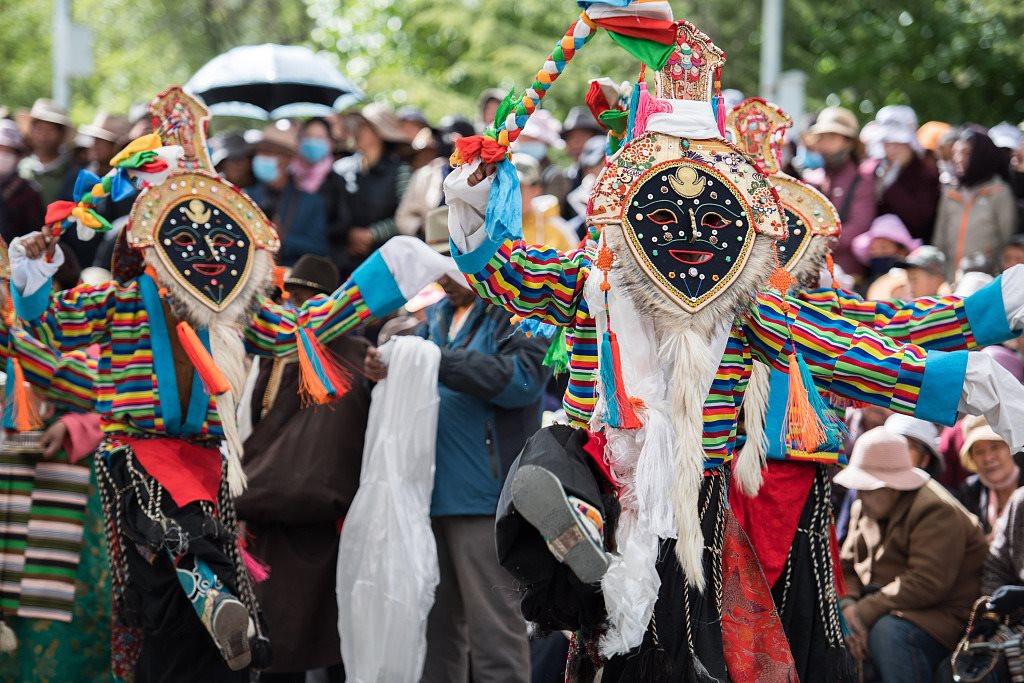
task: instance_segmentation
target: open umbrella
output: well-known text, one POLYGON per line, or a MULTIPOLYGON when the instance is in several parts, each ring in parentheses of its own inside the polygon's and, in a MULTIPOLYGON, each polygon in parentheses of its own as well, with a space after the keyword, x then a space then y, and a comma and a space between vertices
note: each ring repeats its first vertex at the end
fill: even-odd
POLYGON ((201 97, 214 115, 237 116, 267 120, 296 116, 323 116, 344 108, 360 100, 363 94, 341 74, 329 61, 305 47, 264 44, 236 47, 214 58, 197 71, 184 88, 187 92, 201 97))

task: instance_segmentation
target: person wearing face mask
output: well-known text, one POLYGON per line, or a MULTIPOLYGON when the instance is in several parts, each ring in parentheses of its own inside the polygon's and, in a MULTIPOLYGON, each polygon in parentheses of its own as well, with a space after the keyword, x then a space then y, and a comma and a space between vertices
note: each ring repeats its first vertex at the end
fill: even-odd
POLYGON ((342 180, 337 205, 337 220, 330 225, 329 240, 331 254, 343 277, 352 271, 377 247, 399 231, 395 216, 397 209, 410 181, 412 171, 404 159, 411 150, 411 141, 394 112, 381 103, 366 105, 359 113, 348 116, 345 122, 355 153, 336 162, 333 169, 342 180))
POLYGON ((937 168, 924 158, 917 139, 917 118, 913 109, 905 105, 891 105, 879 109, 875 121, 879 129, 879 140, 884 150, 884 156, 876 167, 878 202, 878 214, 895 214, 904 222, 913 237, 930 242, 940 195, 939 178, 937 168))
POLYGON ((859 125, 854 114, 843 107, 829 107, 820 112, 814 125, 809 130, 805 140, 810 150, 821 156, 823 167, 815 171, 805 171, 805 179, 821 189, 838 211, 843 227, 842 234, 833 250, 834 261, 847 273, 855 277, 863 275, 864 267, 854 256, 851 245, 855 237, 867 231, 876 215, 875 194, 875 179, 872 168, 862 164, 864 151, 858 139, 859 125))
POLYGON ((1008 445, 997 435, 982 417, 968 417, 963 421, 964 442, 960 450, 960 460, 965 469, 973 473, 961 487, 958 496, 964 506, 977 515, 985 532, 990 534, 1015 490, 1024 484, 1024 471, 1019 466, 1008 445))
POLYGON ((869 229, 856 237, 850 245, 853 255, 862 266, 868 282, 875 280, 906 259, 909 253, 921 246, 921 241, 912 237, 903 222, 895 214, 885 214, 874 219, 869 229))
POLYGON ((850 530, 839 554, 847 590, 839 602, 847 628, 847 644, 862 669, 863 679, 898 683, 931 680, 936 667, 947 658, 960 635, 979 591, 981 569, 987 552, 986 539, 975 518, 923 470, 913 466, 907 439, 881 426, 866 433, 856 442, 849 465, 834 478, 836 483, 858 492, 852 508, 850 530))
POLYGON ((947 277, 953 279, 963 257, 979 253, 990 259, 994 257, 999 248, 1015 234, 1017 226, 1017 209, 1015 199, 1006 179, 1008 170, 1004 155, 981 128, 970 126, 957 139, 953 147, 953 163, 958 185, 946 188, 940 201, 933 243, 948 255, 947 277))
POLYGON ((32 181, 19 177, 17 172, 18 162, 25 149, 24 142, 15 123, 8 119, 0 119, 0 235, 8 243, 15 237, 26 234, 38 228, 43 216, 43 206, 38 187, 32 181))
POLYGON ((291 266, 303 254, 328 255, 326 206, 322 197, 303 190, 299 178, 293 175, 291 165, 300 151, 300 145, 293 131, 272 125, 265 128, 256 147, 252 163, 253 176, 257 182, 245 191, 273 221, 282 242, 277 258, 278 265, 291 266))

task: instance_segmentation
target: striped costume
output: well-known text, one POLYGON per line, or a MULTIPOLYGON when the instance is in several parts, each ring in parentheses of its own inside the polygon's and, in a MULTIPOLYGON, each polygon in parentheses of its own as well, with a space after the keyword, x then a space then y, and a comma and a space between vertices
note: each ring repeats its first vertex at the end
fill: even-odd
MULTIPOLYGON (((788 396, 788 376, 773 369, 770 374, 768 405, 765 424, 767 467, 759 494, 751 499, 732 486, 730 498, 732 508, 749 538, 770 586, 802 680, 832 680, 839 677, 842 642, 834 577, 838 574, 832 549, 834 534, 831 510, 831 489, 826 465, 846 462, 843 440, 830 439, 808 454, 785 440, 782 427, 788 396)), ((858 322, 901 343, 913 343, 930 350, 947 351, 970 350, 1013 337, 1006 320, 1000 279, 969 297, 924 297, 910 301, 866 301, 855 293, 827 288, 800 291, 795 296, 817 308, 858 322)))
MULTIPOLYGON (((787 326, 782 295, 764 290, 735 321, 703 409, 706 468, 715 468, 731 460, 736 441, 738 415, 754 359, 763 362, 778 371, 787 372, 787 355, 793 345, 806 361, 819 389, 948 425, 954 422, 966 364, 966 352, 928 351, 915 344, 901 344, 852 321, 814 307, 787 295, 785 302, 791 312, 787 326)), ((510 239, 499 243, 489 240, 467 254, 454 253, 457 263, 479 295, 523 317, 537 317, 551 324, 568 327, 566 338, 569 355, 569 384, 563 403, 574 426, 588 426, 596 400, 596 336, 594 322, 583 297, 583 287, 596 255, 589 248, 562 253, 510 239)))

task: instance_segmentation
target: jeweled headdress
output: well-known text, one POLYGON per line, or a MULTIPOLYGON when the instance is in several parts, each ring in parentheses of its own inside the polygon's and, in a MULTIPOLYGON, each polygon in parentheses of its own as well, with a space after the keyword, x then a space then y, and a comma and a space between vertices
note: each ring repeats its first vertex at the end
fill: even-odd
POLYGON ((825 241, 839 236, 841 227, 838 213, 826 197, 814 187, 783 172, 781 168, 781 154, 786 130, 792 126, 792 119, 776 106, 760 98, 747 98, 727 114, 727 128, 733 142, 747 154, 759 162, 778 192, 787 218, 788 236, 777 245, 780 264, 799 278, 806 270, 817 271, 822 265, 821 260, 827 248, 827 242, 819 248, 814 248, 815 237, 825 241), (806 255, 809 262, 803 262, 806 255))

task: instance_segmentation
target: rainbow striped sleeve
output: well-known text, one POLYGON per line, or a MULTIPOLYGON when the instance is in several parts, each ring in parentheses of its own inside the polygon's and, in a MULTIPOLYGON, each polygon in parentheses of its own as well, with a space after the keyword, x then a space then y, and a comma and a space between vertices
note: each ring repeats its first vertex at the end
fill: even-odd
POLYGON ((249 352, 263 355, 278 356, 287 355, 295 351, 295 331, 299 325, 312 327, 322 341, 327 342, 354 328, 371 316, 371 310, 365 303, 360 288, 350 280, 329 296, 319 295, 308 300, 299 308, 278 304, 267 298, 262 298, 259 308, 246 327, 244 337, 249 352))
POLYGON ((95 385, 97 364, 83 348, 59 354, 37 340, 22 329, 14 329, 11 334, 11 353, 20 361, 27 381, 42 390, 47 399, 55 403, 59 412, 86 412, 94 410, 96 398, 95 385))
POLYGON ((795 349, 807 363, 819 391, 827 391, 862 402, 878 405, 933 422, 952 424, 955 420, 966 369, 967 351, 928 351, 915 344, 902 344, 867 327, 789 297, 766 291, 758 295, 747 316, 745 330, 755 356, 775 368, 786 372, 788 351, 795 349), (787 307, 790 321, 786 325, 787 307))
POLYGON ((821 289, 802 292, 798 298, 819 308, 871 327, 882 334, 901 342, 916 344, 926 349, 949 351, 964 349, 972 350, 985 345, 1003 342, 1018 335, 1009 328, 1003 303, 1001 277, 967 298, 954 296, 922 297, 908 301, 867 301, 855 293, 843 290, 821 289))
POLYGON ((525 317, 536 317, 554 325, 567 326, 574 324, 576 312, 582 298, 583 288, 592 263, 591 252, 582 248, 563 252, 544 246, 528 246, 520 239, 499 242, 488 239, 478 248, 461 255, 452 243, 454 259, 478 295, 515 314, 525 317))
POLYGON ((48 297, 39 293, 47 290, 43 289, 27 298, 19 297, 15 292, 14 299, 16 313, 24 322, 29 333, 41 342, 60 352, 83 347, 103 341, 109 334, 115 307, 117 285, 113 281, 94 286, 83 284, 48 297))

